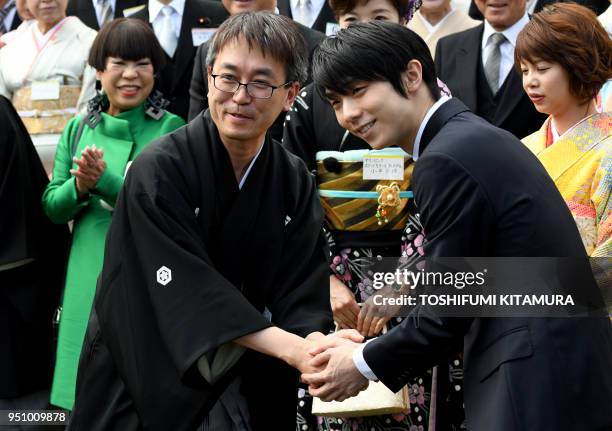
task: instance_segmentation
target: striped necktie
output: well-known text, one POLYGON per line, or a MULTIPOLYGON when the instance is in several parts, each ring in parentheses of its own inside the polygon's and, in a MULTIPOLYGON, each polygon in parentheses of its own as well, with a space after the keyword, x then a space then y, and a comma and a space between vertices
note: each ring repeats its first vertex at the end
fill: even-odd
POLYGON ((9 28, 6 27, 4 22, 7 16, 12 10, 15 6, 15 1, 13 0, 9 0, 9 1, 5 6, 5 7, 0 10, 0 34, 3 34, 10 30, 10 25, 9 28))
POLYGON ((484 67, 485 74, 490 88, 494 96, 498 92, 499 88, 500 69, 501 59, 501 50, 500 48, 501 44, 507 40, 505 36, 501 33, 494 33, 489 37, 490 42, 486 49, 490 49, 488 58, 484 67))
POLYGON ((107 23, 113 20, 113 10, 111 5, 110 0, 102 0, 101 5, 100 21, 99 24, 100 28, 101 28, 107 23))

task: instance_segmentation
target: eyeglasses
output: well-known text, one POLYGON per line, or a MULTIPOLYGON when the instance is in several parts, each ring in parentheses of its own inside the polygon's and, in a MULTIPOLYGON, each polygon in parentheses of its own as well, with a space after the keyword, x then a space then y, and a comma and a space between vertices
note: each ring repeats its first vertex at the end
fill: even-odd
POLYGON ((286 83, 278 86, 274 86, 263 82, 254 82, 242 83, 230 75, 218 74, 211 74, 215 88, 223 92, 235 94, 239 90, 241 86, 245 86, 247 92, 251 97, 259 99, 268 99, 272 97, 274 90, 285 87, 292 83, 294 81, 289 81, 286 83))

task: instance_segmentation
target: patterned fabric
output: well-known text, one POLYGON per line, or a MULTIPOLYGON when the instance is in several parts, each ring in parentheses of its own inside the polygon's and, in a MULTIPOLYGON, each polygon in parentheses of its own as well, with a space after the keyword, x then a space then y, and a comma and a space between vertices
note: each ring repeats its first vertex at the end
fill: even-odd
MULTIPOLYGON (((363 164, 362 157, 370 152, 366 150, 348 152, 362 154, 360 161, 342 161, 329 157, 324 160, 317 160, 316 176, 327 223, 332 230, 355 231, 369 231, 392 230, 398 231, 398 238, 408 221, 408 214, 406 210, 409 200, 408 198, 401 198, 397 206, 389 210, 388 224, 379 224, 376 216, 378 204, 377 185, 389 186, 393 183, 397 183, 401 191, 409 191, 414 163, 409 155, 405 154, 404 180, 399 181, 383 180, 364 180, 363 164), (337 197, 330 193, 340 193, 348 191, 374 192, 374 198, 344 197, 337 197), (332 158, 334 163, 329 167, 332 158), (329 192, 330 196, 323 194, 329 192)), ((322 152, 318 154, 335 154, 332 152, 322 152)))
POLYGON ((586 118, 565 133, 553 144, 547 147, 547 137, 550 124, 549 117, 540 130, 523 139, 528 148, 535 153, 555 182, 575 219, 587 252, 591 257, 612 257, 612 204, 610 197, 612 186, 612 115, 608 113, 599 113, 586 118))
MULTIPOLYGON (((406 222, 405 229, 398 232, 398 244, 394 247, 348 248, 337 244, 331 233, 326 232, 326 237, 330 250, 332 273, 346 285, 354 294, 358 302, 366 301, 375 291, 371 278, 370 263, 383 258, 402 256, 402 264, 408 266, 415 265, 423 256, 424 233, 413 201, 409 200, 403 211, 406 222)), ((353 418, 314 417, 311 413, 312 399, 305 388, 299 389, 296 431, 318 430, 323 431, 425 431, 429 429, 432 380, 432 369, 419 374, 414 374, 408 381, 410 412, 406 414, 387 415, 353 418)), ((442 399, 438 398, 438 408, 443 411, 449 425, 448 430, 455 431, 466 429, 462 405, 463 365, 460 355, 456 355, 446 364, 439 366, 438 379, 445 379, 444 386, 449 391, 442 399)), ((390 328, 402 323, 402 317, 397 317, 388 322, 390 328)))

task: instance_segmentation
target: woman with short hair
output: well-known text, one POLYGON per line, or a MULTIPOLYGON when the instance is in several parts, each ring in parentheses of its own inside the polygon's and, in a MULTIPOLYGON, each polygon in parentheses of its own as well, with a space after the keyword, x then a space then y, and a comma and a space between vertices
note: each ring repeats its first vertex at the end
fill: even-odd
POLYGON ((521 71, 523 78, 523 87, 538 111, 549 115, 541 129, 522 140, 534 152, 552 177, 573 214, 588 254, 593 257, 608 257, 612 255, 612 202, 610 198, 612 186, 612 116, 607 112, 597 113, 595 98, 600 89, 612 75, 612 42, 592 11, 576 4, 557 3, 546 7, 534 16, 518 36, 515 52, 515 66, 521 71))
POLYGON ((93 43, 88 62, 95 70, 103 91, 89 102, 87 115, 74 117, 66 126, 57 149, 52 179, 43 196, 43 206, 51 220, 60 224, 73 220, 73 240, 68 265, 60 323, 56 366, 50 403, 71 410, 74 401, 77 367, 95 290, 97 277, 102 267, 105 236, 111 220, 116 199, 131 161, 153 140, 176 129, 184 124, 182 119, 165 111, 166 102, 154 88, 155 73, 163 67, 164 54, 154 34, 148 25, 138 20, 122 18, 113 21, 104 26, 93 43))

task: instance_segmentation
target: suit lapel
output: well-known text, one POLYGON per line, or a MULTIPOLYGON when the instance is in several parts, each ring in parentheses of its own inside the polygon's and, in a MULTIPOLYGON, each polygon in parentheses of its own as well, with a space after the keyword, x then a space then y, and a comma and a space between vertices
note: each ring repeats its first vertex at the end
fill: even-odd
POLYGON ((477 112, 477 70, 478 64, 481 60, 480 52, 481 48, 481 40, 484 28, 482 24, 467 34, 465 42, 457 54, 456 67, 455 71, 461 71, 462 80, 457 85, 459 92, 455 96, 460 98, 466 106, 470 108, 473 112, 477 112))
POLYGON ((79 17, 81 21, 95 30, 99 30, 99 25, 96 14, 95 9, 91 0, 85 0, 82 4, 83 8, 79 10, 79 17), (95 26, 91 27, 91 24, 95 24, 95 26))
POLYGON ((452 98, 441 105, 430 118, 426 125, 422 135, 419 147, 419 156, 421 156, 429 144, 446 123, 453 117, 460 113, 469 111, 468 107, 458 99, 452 98))
POLYGON ((292 18, 292 16, 291 9, 289 4, 289 0, 278 0, 277 2, 277 6, 281 15, 288 16, 286 17, 292 18))
POLYGON ((323 6, 320 11, 316 19, 311 28, 320 31, 325 34, 326 28, 328 22, 336 22, 334 15, 327 3, 328 2, 324 2, 323 6))
POLYGON ((502 87, 503 91, 500 98, 495 116, 493 119, 493 124, 498 126, 504 122, 506 118, 510 115, 522 98, 527 97, 522 87, 521 77, 513 67, 510 71, 502 87))
POLYGON ((191 2, 187 1, 185 5, 184 13, 183 13, 179 38, 175 55, 174 65, 175 67, 171 89, 173 91, 178 83, 190 61, 195 55, 195 50, 192 39, 191 29, 198 26, 197 24, 200 17, 195 14, 191 7, 191 2))

